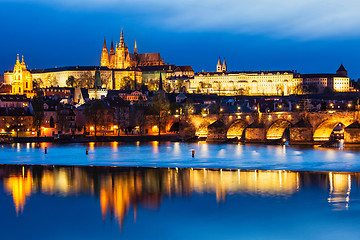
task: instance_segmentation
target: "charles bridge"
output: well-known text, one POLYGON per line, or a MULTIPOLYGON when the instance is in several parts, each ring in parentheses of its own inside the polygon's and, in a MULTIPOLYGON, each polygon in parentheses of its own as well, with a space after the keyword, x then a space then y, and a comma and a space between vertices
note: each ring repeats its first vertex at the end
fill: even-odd
POLYGON ((287 137, 290 144, 314 144, 329 141, 331 134, 336 126, 340 123, 344 125, 344 142, 349 144, 352 143, 360 143, 360 111, 321 111, 317 112, 279 112, 263 113, 259 112, 249 113, 238 113, 214 115, 191 115, 182 120, 187 122, 187 127, 181 130, 184 132, 201 137, 206 137, 208 141, 223 141, 236 138, 241 141, 252 143, 262 143, 271 142, 285 138, 284 132, 288 131, 287 137))

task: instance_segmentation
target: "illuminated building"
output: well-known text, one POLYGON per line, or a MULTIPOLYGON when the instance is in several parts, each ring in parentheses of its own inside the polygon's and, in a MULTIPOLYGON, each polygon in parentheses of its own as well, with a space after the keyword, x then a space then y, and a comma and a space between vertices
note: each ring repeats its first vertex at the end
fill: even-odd
MULTIPOLYGON (((96 69, 99 69, 102 82, 102 87, 109 89, 120 89, 122 85, 121 83, 124 77, 128 77, 136 81, 137 85, 138 84, 142 83, 142 74, 141 70, 136 68, 130 69, 110 69, 106 67, 86 66, 70 66, 68 67, 64 67, 44 69, 36 69, 28 70, 27 78, 34 80, 40 82, 39 87, 43 88, 62 87, 60 88, 67 87, 66 82, 70 76, 73 76, 75 79, 80 80, 87 77, 94 77, 96 69)), ((5 84, 10 85, 19 85, 13 81, 13 71, 8 71, 4 73, 4 78, 5 84)))
POLYGON ((316 88, 317 92, 322 93, 327 89, 330 91, 343 92, 349 91, 349 83, 350 79, 347 76, 347 71, 342 64, 336 72, 336 74, 301 74, 301 78, 303 79, 303 85, 311 87, 311 86, 316 88))
POLYGON ((111 44, 110 52, 108 52, 105 39, 101 56, 101 66, 105 66, 112 69, 125 69, 131 67, 147 66, 151 66, 164 65, 164 62, 159 53, 138 53, 136 39, 135 42, 134 53, 130 53, 126 44, 124 40, 123 31, 121 31, 120 43, 116 47, 115 51, 112 41, 111 44))
POLYGON ((147 97, 146 94, 141 93, 143 92, 137 91, 133 91, 135 92, 127 93, 119 93, 119 97, 120 97, 125 101, 131 101, 129 102, 134 101, 140 101, 141 98, 143 101, 147 101, 147 97))
POLYGON ((95 79, 94 88, 92 88, 88 89, 89 100, 90 99, 101 99, 106 97, 108 92, 109 91, 105 88, 102 88, 102 83, 100 75, 100 71, 98 70, 96 70, 95 73, 95 79))
POLYGON ((189 93, 203 93, 208 94, 215 93, 221 95, 236 95, 240 94, 247 95, 289 95, 295 93, 296 87, 301 84, 301 80, 296 72, 292 71, 246 71, 242 72, 236 71, 227 71, 227 67, 225 61, 222 64, 220 59, 219 59, 216 72, 202 72, 195 74, 194 79, 190 79, 189 93))
POLYGON ((22 60, 20 64, 19 55, 18 53, 16 63, 12 72, 6 73, 4 75, 4 80, 5 84, 10 82, 12 87, 11 93, 14 94, 25 94, 29 97, 32 97, 34 94, 33 89, 33 85, 31 73, 26 69, 26 66, 24 61, 24 57, 22 55, 22 60))

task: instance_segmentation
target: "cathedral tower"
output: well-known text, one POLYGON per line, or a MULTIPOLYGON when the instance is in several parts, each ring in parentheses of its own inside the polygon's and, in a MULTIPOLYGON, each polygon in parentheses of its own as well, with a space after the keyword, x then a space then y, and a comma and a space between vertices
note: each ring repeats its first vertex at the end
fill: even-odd
POLYGON ((115 51, 113 43, 113 41, 112 39, 111 44, 109 59, 109 66, 110 68, 114 68, 115 66, 115 51))
POLYGON ((128 48, 125 44, 123 33, 123 30, 121 30, 121 33, 120 42, 117 48, 116 47, 115 60, 115 68, 122 69, 124 69, 130 67, 130 59, 129 55, 128 48))
POLYGON ((217 65, 217 72, 222 72, 222 65, 220 57, 219 58, 217 65))
POLYGON ((101 66, 105 66, 108 67, 109 65, 109 57, 108 50, 106 44, 106 40, 104 37, 104 43, 102 51, 101 60, 101 66))
POLYGON ((227 71, 227 67, 225 59, 225 57, 222 65, 222 71, 225 72, 227 71))

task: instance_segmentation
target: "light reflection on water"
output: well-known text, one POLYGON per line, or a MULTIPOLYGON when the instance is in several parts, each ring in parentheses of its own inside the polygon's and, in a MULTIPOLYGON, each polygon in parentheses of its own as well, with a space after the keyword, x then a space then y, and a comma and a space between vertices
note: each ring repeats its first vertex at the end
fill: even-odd
MULTIPOLYGON (((199 227, 207 226, 215 216, 218 227, 225 227, 228 218, 232 220, 234 225, 243 221, 252 221, 257 215, 272 213, 273 221, 292 221, 298 218, 297 227, 302 226, 302 231, 312 233, 306 226, 317 219, 308 219, 306 223, 300 221, 301 217, 307 216, 317 212, 323 213, 331 223, 341 222, 345 216, 330 214, 332 212, 358 212, 359 187, 360 173, 328 172, 310 172, 254 170, 242 170, 178 168, 125 168, 103 167, 63 167, 2 165, 0 169, 0 182, 3 187, 3 192, 0 191, 0 210, 7 213, 0 216, 0 223, 5 235, 14 227, 21 228, 21 224, 31 224, 32 219, 41 225, 45 221, 51 221, 55 223, 60 219, 74 217, 81 219, 81 224, 95 228, 101 228, 104 224, 111 229, 118 229, 127 234, 133 234, 134 229, 142 229, 146 226, 169 221, 179 218, 183 221, 184 227, 180 226, 185 232, 188 225, 184 223, 196 221, 178 213, 180 206, 182 210, 191 209, 192 213, 199 211, 196 218, 199 227), (40 219, 42 209, 47 206, 58 207, 60 199, 67 199, 63 212, 52 213, 47 219, 40 219), (79 202, 89 201, 94 198, 94 204, 81 215, 72 205, 77 206, 79 202), (195 208, 198 201, 209 209, 206 214, 195 208), (89 213, 99 215, 98 219, 88 220, 89 213), (236 215, 249 217, 241 220, 236 215), (150 217, 153 222, 143 222, 150 217), (110 223, 114 220, 118 222, 116 226, 110 223), (167 211, 172 211, 177 214, 169 215, 167 211), (9 206, 11 197, 13 207, 9 206), (46 198, 40 196, 53 196, 46 198), (11 221, 7 223, 9 216, 11 221)), ((357 226, 360 222, 360 218, 351 217, 352 225, 357 226)), ((69 229, 63 229, 64 234, 75 234, 69 229)), ((167 229, 168 232, 177 231, 177 229, 167 229)), ((265 231, 258 236, 266 237, 265 231)), ((278 225, 279 231, 284 227, 278 225)), ((209 234, 214 230, 208 228, 209 234)), ((264 224, 269 224, 267 219, 264 224)), ((120 235, 120 231, 115 234, 120 235)))
POLYGON ((317 171, 337 171, 360 172, 360 153, 359 149, 330 149, 307 147, 285 146, 242 145, 240 144, 210 144, 203 142, 191 144, 175 142, 156 142, 145 143, 138 142, 134 143, 108 142, 110 143, 93 142, 81 144, 55 144, 51 143, 31 144, 13 144, 0 147, 0 164, 71 165, 116 166, 124 166, 133 167, 137 166, 146 167, 179 167, 210 168, 253 169, 280 170, 317 171), (196 150, 194 159, 191 155, 192 150, 196 150), (86 149, 90 150, 86 156, 86 149), (45 154, 45 146, 47 149, 47 154, 45 154))

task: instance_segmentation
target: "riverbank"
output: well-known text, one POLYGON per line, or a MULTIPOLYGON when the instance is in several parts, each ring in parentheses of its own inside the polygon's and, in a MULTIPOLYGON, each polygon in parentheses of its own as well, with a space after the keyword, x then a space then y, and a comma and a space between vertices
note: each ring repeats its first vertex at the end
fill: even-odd
POLYGON ((61 138, 47 137, 23 137, 13 138, 15 143, 32 143, 45 142, 66 143, 75 143, 98 142, 111 142, 115 141, 122 142, 135 142, 140 141, 140 142, 163 141, 169 141, 171 142, 180 141, 179 135, 175 134, 166 134, 162 135, 134 135, 112 136, 89 136, 77 135, 69 136, 61 138))

